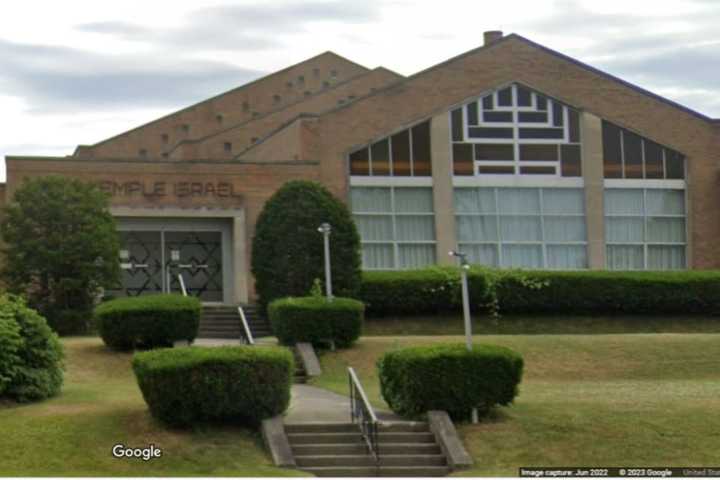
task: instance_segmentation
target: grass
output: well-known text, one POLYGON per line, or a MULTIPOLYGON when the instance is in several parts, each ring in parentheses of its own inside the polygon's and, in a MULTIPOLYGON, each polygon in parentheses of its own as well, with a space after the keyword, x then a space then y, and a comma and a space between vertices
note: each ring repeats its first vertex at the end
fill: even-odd
MULTIPOLYGON (((590 334, 633 333, 720 333, 720 317, 704 316, 645 316, 641 315, 599 316, 504 315, 497 319, 487 316, 473 315, 473 333, 510 335, 519 334, 590 334)), ((451 315, 444 315, 371 318, 366 319, 363 332, 369 336, 426 335, 462 335, 464 331, 462 313, 451 315)))
MULTIPOLYGON (((720 356, 720 334, 613 334, 609 335, 508 335, 476 336, 474 341, 507 346, 523 354, 526 366, 520 394, 512 406, 497 409, 493 416, 477 425, 464 424, 459 426, 459 433, 475 461, 474 469, 455 473, 470 476, 517 476, 519 466, 666 466, 709 465, 717 462, 720 445, 720 374, 716 361, 720 356)), ((315 385, 342 393, 347 391, 346 368, 349 364, 356 369, 372 403, 381 408, 387 408, 380 394, 375 365, 377 358, 387 350, 413 345, 463 341, 463 337, 362 337, 354 349, 325 353, 321 359, 324 374, 313 381, 315 385)))
POLYGON ((62 340, 66 351, 66 376, 62 394, 47 401, 24 405, 5 403, 0 406, 0 476, 274 476, 303 475, 298 471, 275 468, 257 432, 237 427, 225 426, 206 426, 189 431, 171 430, 154 420, 149 414, 130 367, 131 354, 109 352, 97 338, 71 338, 62 340), (145 447, 152 443, 163 451, 163 457, 146 462, 138 459, 116 459, 111 454, 112 447, 119 442, 131 447, 145 447))

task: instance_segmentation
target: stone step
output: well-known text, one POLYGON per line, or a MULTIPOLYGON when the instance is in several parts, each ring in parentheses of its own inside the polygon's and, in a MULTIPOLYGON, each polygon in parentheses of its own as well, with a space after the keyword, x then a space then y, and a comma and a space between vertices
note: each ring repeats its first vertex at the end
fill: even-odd
POLYGON ((377 476, 386 477, 437 477, 447 475, 450 471, 449 467, 445 466, 429 466, 423 467, 419 466, 399 467, 371 467, 363 466, 361 467, 306 467, 302 469, 319 477, 373 477, 377 476))
POLYGON ((429 424, 426 422, 381 422, 379 428, 379 432, 389 432, 387 433, 396 432, 398 433, 403 432, 418 432, 429 433, 430 431, 429 424))
MULTIPOLYGON (((351 455, 344 455, 325 454, 321 455, 310 455, 312 456, 300 455, 295 457, 296 462, 299 467, 326 467, 337 466, 344 467, 367 466, 376 466, 375 458, 369 454, 351 455)), ((446 461, 445 456, 441 454, 429 455, 408 455, 386 454, 381 452, 379 460, 379 466, 398 467, 425 466, 446 466, 446 461)))
MULTIPOLYGON (((322 444, 293 445, 292 450, 294 455, 361 455, 367 453, 367 447, 365 443, 356 443, 322 444)), ((383 455, 437 455, 442 453, 439 445, 432 443, 398 443, 396 444, 386 443, 381 445, 383 455)))
MULTIPOLYGON (((288 434, 288 438, 291 445, 308 444, 317 444, 356 443, 363 440, 361 435, 358 431, 357 433, 298 433, 288 434)), ((378 435, 378 441, 381 445, 384 443, 435 443, 435 436, 429 432, 403 432, 399 433, 381 432, 378 435)))
POLYGON ((360 431, 358 425, 351 423, 317 422, 310 422, 306 423, 286 424, 284 425, 286 433, 349 433, 347 432, 356 433, 360 431))

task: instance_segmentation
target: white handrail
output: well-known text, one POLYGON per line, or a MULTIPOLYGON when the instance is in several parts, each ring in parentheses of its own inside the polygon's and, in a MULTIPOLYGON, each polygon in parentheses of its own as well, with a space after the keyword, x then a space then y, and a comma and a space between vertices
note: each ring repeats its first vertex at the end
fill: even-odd
POLYGON ((181 288, 181 291, 183 296, 187 296, 188 295, 182 274, 178 274, 179 283, 181 288))
POLYGON ((354 385, 357 390, 360 394, 361 399, 365 407, 370 415, 373 422, 377 422, 378 421, 375 413, 369 401, 368 400, 363 388, 353 368, 348 366, 348 371, 354 385))
POLYGON ((242 306, 238 306, 238 311, 241 318, 242 323, 245 334, 249 345, 254 345, 254 340, 247 321, 246 317, 242 308, 242 306))

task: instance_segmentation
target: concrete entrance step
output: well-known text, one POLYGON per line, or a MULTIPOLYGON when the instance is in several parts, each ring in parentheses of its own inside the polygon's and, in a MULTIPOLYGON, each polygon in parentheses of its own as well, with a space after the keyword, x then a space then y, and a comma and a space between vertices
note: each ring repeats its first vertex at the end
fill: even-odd
POLYGON ((449 467, 411 467, 365 467, 307 467, 302 469, 319 477, 437 477, 446 476, 450 471, 449 467))

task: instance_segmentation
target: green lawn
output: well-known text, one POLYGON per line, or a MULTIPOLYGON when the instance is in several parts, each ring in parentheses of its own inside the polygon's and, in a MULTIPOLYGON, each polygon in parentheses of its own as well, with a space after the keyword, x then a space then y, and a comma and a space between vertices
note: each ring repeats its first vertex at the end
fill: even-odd
POLYGON ((298 471, 275 468, 264 449, 260 435, 254 431, 230 426, 208 426, 191 431, 170 430, 152 419, 143 400, 130 367, 131 355, 111 352, 97 338, 72 338, 63 340, 67 355, 65 384, 61 395, 48 401, 27 405, 1 404, 0 412, 0 476, 276 476, 303 475, 298 471), (138 459, 117 459, 111 456, 111 448, 119 442, 132 447, 144 447, 151 443, 163 450, 163 457, 146 462, 138 459))
MULTIPOLYGON (((457 474, 475 476, 515 476, 519 466, 680 466, 717 464, 720 448, 720 367, 720 334, 613 334, 609 335, 510 335, 476 336, 475 341, 502 345, 515 349, 524 355, 526 367, 520 394, 513 406, 498 409, 494 417, 477 425, 461 425, 458 430, 475 461, 475 468, 457 474)), ((392 338, 387 337, 363 337, 354 349, 325 353, 322 358, 323 375, 312 383, 344 394, 347 390, 346 365, 354 366, 372 401, 378 407, 386 407, 379 393, 375 363, 381 352, 400 347, 441 342, 462 341, 462 337, 417 336, 392 338)))
MULTIPOLYGON (((504 315, 498 318, 494 318, 484 315, 473 315, 473 332, 479 334, 511 335, 516 334, 584 334, 635 333, 720 333, 720 317, 695 315, 691 316, 605 315, 590 316, 584 315, 504 315)), ((363 332, 369 336, 426 335, 460 335, 464 333, 462 313, 437 315, 373 318, 366 319, 363 332)))

